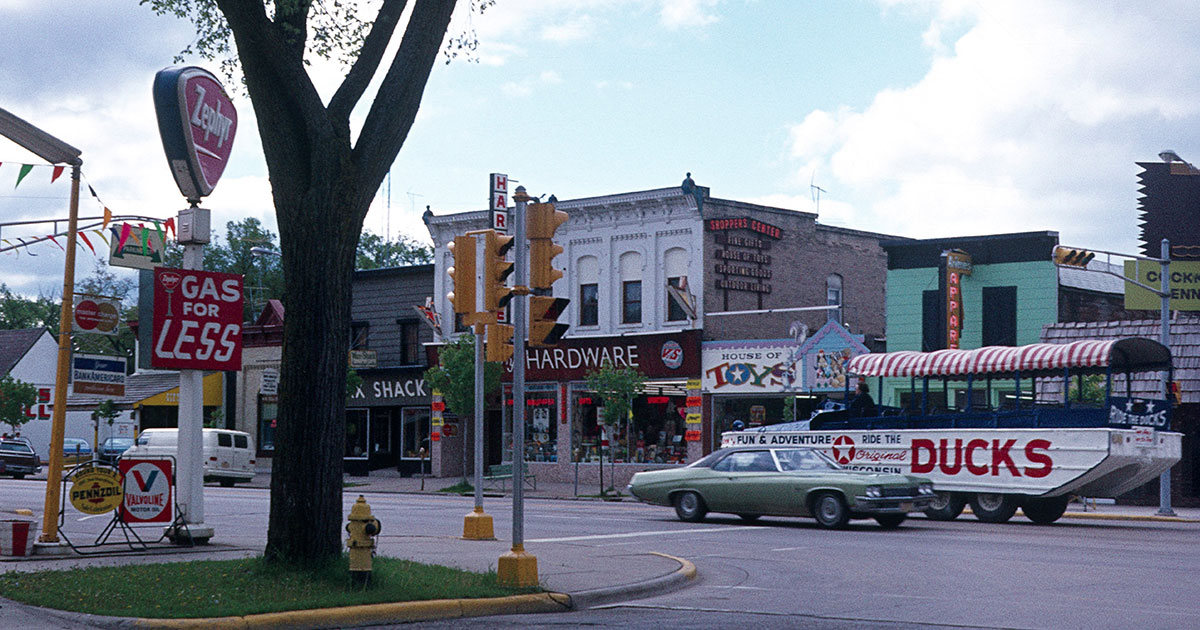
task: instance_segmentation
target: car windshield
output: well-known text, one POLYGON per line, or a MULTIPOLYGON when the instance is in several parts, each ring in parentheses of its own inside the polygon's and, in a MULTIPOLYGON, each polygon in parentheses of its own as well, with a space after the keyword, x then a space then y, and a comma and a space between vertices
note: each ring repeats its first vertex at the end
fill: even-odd
POLYGON ((133 444, 133 438, 110 438, 104 443, 104 448, 109 449, 129 449, 133 444))
POLYGON ((686 468, 708 468, 712 467, 713 463, 722 458, 727 451, 719 450, 711 453, 692 463, 687 465, 686 468))
POLYGON ((821 453, 811 449, 797 448, 799 449, 781 449, 774 451, 783 471, 801 471, 836 470, 841 468, 838 464, 828 458, 821 453))
POLYGON ((20 442, 2 442, 0 445, 0 450, 14 453, 27 454, 33 453, 32 447, 20 442))

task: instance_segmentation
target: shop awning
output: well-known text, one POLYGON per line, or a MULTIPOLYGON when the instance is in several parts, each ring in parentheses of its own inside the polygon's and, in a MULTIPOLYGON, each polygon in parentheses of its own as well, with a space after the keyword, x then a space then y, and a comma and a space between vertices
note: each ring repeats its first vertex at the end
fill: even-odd
POLYGON ((848 372, 862 376, 901 377, 939 376, 964 378, 968 375, 1010 374, 1017 372, 1033 374, 1065 369, 1102 371, 1110 367, 1117 371, 1142 371, 1165 370, 1171 367, 1170 350, 1158 342, 1143 338, 1126 338, 1114 340, 1085 340, 1062 344, 1034 344, 1023 346, 992 346, 969 350, 940 350, 932 352, 903 351, 888 353, 874 353, 853 357, 848 364, 848 372))
MULTIPOLYGON (((222 372, 214 372, 203 376, 203 406, 222 406, 222 372)), ((179 396, 179 388, 175 387, 133 403, 133 407, 150 406, 167 406, 174 407, 178 406, 179 396)))

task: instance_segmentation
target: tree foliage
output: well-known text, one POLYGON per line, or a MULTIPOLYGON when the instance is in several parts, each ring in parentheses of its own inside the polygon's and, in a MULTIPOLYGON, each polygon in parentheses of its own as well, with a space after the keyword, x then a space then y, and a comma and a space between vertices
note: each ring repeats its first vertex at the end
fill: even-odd
POLYGON ((251 100, 270 179, 279 230, 285 318, 269 525, 265 555, 268 561, 323 564, 341 555, 343 453, 345 440, 346 350, 349 344, 351 284, 360 234, 370 205, 412 127, 430 72, 445 38, 456 0, 417 0, 410 9, 406 0, 381 0, 373 20, 359 18, 360 4, 341 1, 281 0, 141 0, 156 12, 191 20, 199 34, 186 52, 227 61, 235 50, 245 92, 251 100), (337 58, 349 65, 342 82, 326 99, 307 73, 312 57, 337 58), (377 89, 356 136, 352 133, 350 117, 369 88, 377 89), (404 32, 390 64, 382 65, 401 24, 404 32))
POLYGON ((403 235, 392 241, 366 230, 360 237, 357 248, 356 261, 356 269, 363 270, 421 264, 433 263, 433 251, 431 247, 403 235))
POLYGON ((37 401, 37 389, 35 385, 18 380, 6 374, 0 381, 0 423, 8 424, 17 433, 20 427, 30 419, 26 414, 26 409, 37 401))
POLYGON ((6 284, 0 283, 0 329, 15 330, 34 328, 45 328, 57 333, 61 312, 61 303, 55 297, 40 295, 35 299, 26 298, 12 292, 6 284))
POLYGON ((600 368, 588 372, 585 376, 585 381, 589 389, 597 393, 604 403, 602 421, 610 426, 628 418, 632 409, 631 400, 643 391, 646 376, 636 369, 628 366, 617 368, 609 361, 605 361, 600 368))
MULTIPOLYGON (((448 411, 462 418, 470 418, 474 410, 475 339, 473 334, 463 334, 456 340, 441 347, 439 353, 439 365, 428 370, 425 375, 426 383, 432 388, 441 392, 448 411)), ((484 388, 485 396, 495 392, 499 389, 501 364, 493 362, 484 362, 484 388)))

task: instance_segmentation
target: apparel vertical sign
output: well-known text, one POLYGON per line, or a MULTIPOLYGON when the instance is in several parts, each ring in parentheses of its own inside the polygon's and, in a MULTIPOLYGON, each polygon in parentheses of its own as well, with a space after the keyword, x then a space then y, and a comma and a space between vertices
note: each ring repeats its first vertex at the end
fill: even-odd
POLYGON ((960 348, 964 312, 961 282, 963 275, 971 275, 972 265, 972 258, 967 252, 960 250, 949 250, 942 253, 946 306, 946 348, 953 349, 960 348))

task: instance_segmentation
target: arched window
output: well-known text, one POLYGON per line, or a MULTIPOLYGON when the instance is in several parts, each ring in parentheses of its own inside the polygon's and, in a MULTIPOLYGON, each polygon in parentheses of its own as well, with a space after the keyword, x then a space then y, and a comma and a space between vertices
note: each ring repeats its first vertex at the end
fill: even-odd
POLYGON ((599 302, 598 290, 599 284, 599 264, 596 256, 583 256, 578 259, 576 268, 578 276, 579 288, 579 307, 578 326, 598 326, 599 302))
MULTIPOLYGON (((663 264, 667 286, 686 287, 687 282, 688 256, 687 251, 682 248, 672 248, 664 251, 663 264)), ((687 319, 687 312, 671 297, 670 292, 666 292, 666 321, 682 321, 687 319)))
POLYGON ((642 322, 642 257, 640 253, 634 252, 626 252, 619 257, 622 304, 621 324, 636 324, 642 322))

